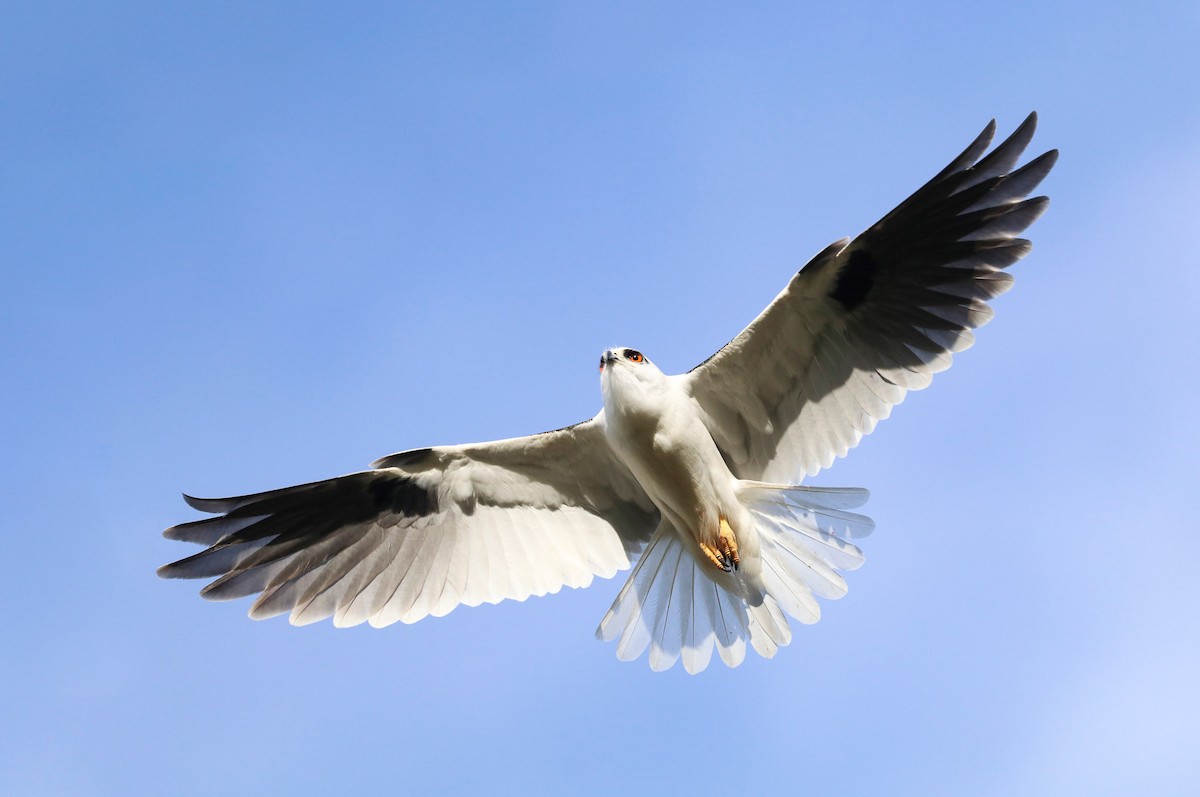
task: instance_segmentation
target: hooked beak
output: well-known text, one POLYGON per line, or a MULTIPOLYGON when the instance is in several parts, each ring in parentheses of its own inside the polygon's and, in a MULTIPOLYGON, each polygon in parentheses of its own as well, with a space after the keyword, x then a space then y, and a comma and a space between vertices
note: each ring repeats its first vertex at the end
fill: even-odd
POLYGON ((609 365, 618 360, 617 354, 611 349, 606 351, 601 355, 599 367, 602 372, 606 365, 609 365))

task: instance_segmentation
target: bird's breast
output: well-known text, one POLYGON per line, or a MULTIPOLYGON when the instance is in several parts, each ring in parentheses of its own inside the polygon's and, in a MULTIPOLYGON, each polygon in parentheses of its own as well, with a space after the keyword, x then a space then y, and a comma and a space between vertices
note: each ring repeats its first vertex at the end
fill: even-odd
POLYGON ((714 523, 732 497, 732 486, 735 482, 690 397, 680 391, 676 395, 666 394, 623 404, 619 401, 605 404, 605 433, 613 450, 634 475, 653 502, 682 530, 697 534, 714 523))

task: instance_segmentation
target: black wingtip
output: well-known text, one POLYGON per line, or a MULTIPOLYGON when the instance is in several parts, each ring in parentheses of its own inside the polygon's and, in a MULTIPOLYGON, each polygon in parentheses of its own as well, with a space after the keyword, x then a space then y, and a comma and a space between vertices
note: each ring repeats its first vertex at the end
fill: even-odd
POLYGON ((196 510, 215 514, 225 512, 220 506, 227 503, 227 499, 208 499, 195 497, 182 492, 182 497, 187 504, 196 510))
POLYGON ((1000 146, 1006 144, 1011 140, 1015 140, 1026 139, 1026 143, 1031 139, 1036 131, 1039 117, 1036 111, 1031 111, 1000 146))
POLYGON ((1031 112, 1013 132, 1008 138, 1005 143, 1006 144, 1010 141, 1021 141, 1020 150, 1023 151, 1032 139, 1036 131, 1038 120, 1037 112, 1031 112))
POLYGON ((974 150, 978 151, 971 160, 973 161, 978 159, 979 155, 986 151, 993 141, 998 128, 996 119, 992 118, 968 148, 964 151, 963 155, 974 150))
POLYGON ((981 132, 964 150, 930 181, 930 184, 938 182, 950 175, 968 168, 978 161, 991 144, 995 136, 997 125, 996 121, 993 117, 987 124, 981 132))

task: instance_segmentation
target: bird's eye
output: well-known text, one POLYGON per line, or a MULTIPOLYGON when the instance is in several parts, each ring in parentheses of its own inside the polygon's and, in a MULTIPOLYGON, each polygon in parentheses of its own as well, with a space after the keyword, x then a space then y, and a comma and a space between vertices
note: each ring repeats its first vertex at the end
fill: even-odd
POLYGON ((634 363, 640 363, 644 361, 644 357, 640 352, 632 350, 627 350, 624 352, 626 359, 634 363))

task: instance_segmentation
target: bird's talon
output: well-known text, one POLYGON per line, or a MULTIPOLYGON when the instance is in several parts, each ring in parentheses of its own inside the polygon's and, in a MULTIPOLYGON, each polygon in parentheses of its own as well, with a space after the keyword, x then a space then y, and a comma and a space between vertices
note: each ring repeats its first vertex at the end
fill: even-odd
POLYGON ((700 540, 699 547, 707 559, 716 567, 724 572, 729 573, 738 569, 740 564, 737 542, 731 527, 725 519, 721 517, 720 524, 720 530, 715 546, 700 540))
POLYGON ((708 560, 717 568, 725 572, 730 572, 730 566, 720 550, 702 541, 698 544, 708 560))
POLYGON ((740 560, 736 538, 726 519, 722 518, 720 521, 720 533, 718 540, 725 560, 729 565, 729 569, 733 570, 737 570, 740 564, 740 560))

